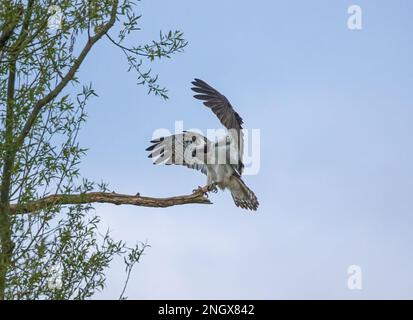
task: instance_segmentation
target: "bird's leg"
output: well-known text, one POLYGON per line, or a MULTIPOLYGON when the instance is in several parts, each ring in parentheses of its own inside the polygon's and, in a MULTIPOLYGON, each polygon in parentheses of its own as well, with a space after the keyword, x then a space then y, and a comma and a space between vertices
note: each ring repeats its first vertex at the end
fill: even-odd
POLYGON ((206 193, 203 187, 199 186, 198 187, 198 188, 193 190, 192 192, 195 193, 201 193, 201 192, 205 194, 206 193))
POLYGON ((214 183, 209 184, 207 187, 208 192, 210 192, 217 193, 218 191, 217 187, 217 183, 214 182, 214 183))
POLYGON ((208 197, 208 192, 210 192, 217 193, 218 191, 217 187, 217 183, 211 183, 204 187, 198 186, 198 188, 193 190, 193 193, 201 193, 208 197))

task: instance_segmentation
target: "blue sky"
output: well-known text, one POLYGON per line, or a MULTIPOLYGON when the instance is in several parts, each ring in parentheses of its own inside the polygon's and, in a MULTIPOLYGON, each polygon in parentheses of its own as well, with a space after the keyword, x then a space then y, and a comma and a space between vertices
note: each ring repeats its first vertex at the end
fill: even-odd
MULTIPOLYGON (((147 240, 151 246, 132 275, 127 296, 138 299, 161 298, 245 298, 249 299, 322 298, 413 298, 413 216, 413 157, 412 146, 413 90, 413 44, 411 40, 413 25, 413 3, 407 0, 343 1, 237 1, 145 0, 137 8, 143 15, 140 32, 129 40, 141 43, 157 37, 160 30, 181 29, 190 43, 184 53, 156 63, 152 67, 169 90, 170 100, 166 102, 146 94, 146 88, 136 86, 135 74, 126 72, 127 64, 121 52, 106 41, 97 45, 81 69, 80 80, 91 81, 99 96, 88 104, 89 119, 81 134, 81 143, 90 150, 81 167, 86 177, 96 181, 105 180, 117 192, 157 196, 186 194, 206 180, 202 174, 179 166, 153 166, 144 150, 156 128, 174 128, 175 120, 183 120, 185 128, 219 128, 219 122, 211 112, 191 97, 190 82, 195 76, 206 80, 226 95, 244 119, 246 128, 261 129, 261 166, 259 174, 245 177, 245 181, 258 196, 261 206, 255 214, 235 208, 228 191, 212 195, 213 206, 191 205, 162 209, 97 205, 97 213, 103 217, 103 227, 109 227, 114 237, 133 243, 147 240), (363 30, 352 31, 347 28, 347 8, 354 3, 363 9, 363 30), (347 267, 354 264, 362 268, 363 290, 348 290, 347 285, 347 267)), ((124 270, 116 261, 108 274, 108 289, 96 297, 107 298, 117 297, 122 289, 124 270)))

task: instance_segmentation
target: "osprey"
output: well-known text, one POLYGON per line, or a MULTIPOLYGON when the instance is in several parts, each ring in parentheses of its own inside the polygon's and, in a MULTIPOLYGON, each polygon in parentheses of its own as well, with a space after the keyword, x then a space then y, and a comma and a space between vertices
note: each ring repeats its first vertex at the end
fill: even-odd
POLYGON ((235 204, 238 207, 251 210, 257 210, 259 203, 253 191, 248 188, 241 178, 242 173, 244 166, 242 162, 243 148, 243 137, 242 128, 243 120, 233 108, 227 98, 205 82, 199 79, 196 79, 191 83, 195 86, 190 89, 199 94, 194 95, 195 98, 204 101, 203 103, 206 107, 210 108, 227 130, 225 137, 217 142, 213 142, 204 136, 198 133, 186 131, 182 133, 156 139, 151 141, 152 145, 145 150, 150 152, 148 157, 153 159, 153 164, 159 164, 163 163, 167 165, 174 164, 183 165, 198 170, 207 175, 207 185, 209 191, 217 192, 217 185, 221 190, 229 189, 235 204))

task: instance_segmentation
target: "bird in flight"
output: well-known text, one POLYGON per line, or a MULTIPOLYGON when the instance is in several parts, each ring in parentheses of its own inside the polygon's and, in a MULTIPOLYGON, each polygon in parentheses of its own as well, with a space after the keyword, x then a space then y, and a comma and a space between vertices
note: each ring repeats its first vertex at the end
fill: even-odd
POLYGON ((243 153, 243 137, 242 128, 243 120, 234 109, 227 98, 205 82, 199 79, 195 79, 192 83, 193 85, 192 90, 196 93, 195 98, 201 100, 206 107, 210 108, 220 121, 227 128, 227 133, 223 139, 213 142, 206 137, 196 132, 184 131, 182 133, 156 139, 151 141, 152 145, 145 150, 150 152, 148 157, 153 159, 153 164, 182 165, 200 171, 207 176, 207 181, 208 191, 217 192, 217 186, 222 190, 229 189, 236 206, 246 209, 256 211, 259 205, 257 198, 253 191, 248 188, 241 178, 244 166, 242 161, 243 153))

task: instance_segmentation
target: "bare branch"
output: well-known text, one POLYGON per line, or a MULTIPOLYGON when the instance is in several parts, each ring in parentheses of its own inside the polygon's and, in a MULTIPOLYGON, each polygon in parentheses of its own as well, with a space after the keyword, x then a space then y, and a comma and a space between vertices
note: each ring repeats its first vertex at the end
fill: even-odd
POLYGON ((10 214, 17 214, 32 213, 58 205, 70 205, 96 203, 109 203, 117 205, 127 205, 164 208, 178 205, 191 204, 211 204, 210 200, 205 195, 208 191, 208 186, 196 190, 193 194, 164 198, 157 198, 140 196, 139 194, 135 195, 128 195, 115 193, 101 192, 94 192, 79 194, 63 195, 65 194, 52 195, 30 202, 23 204, 10 204, 10 214))

